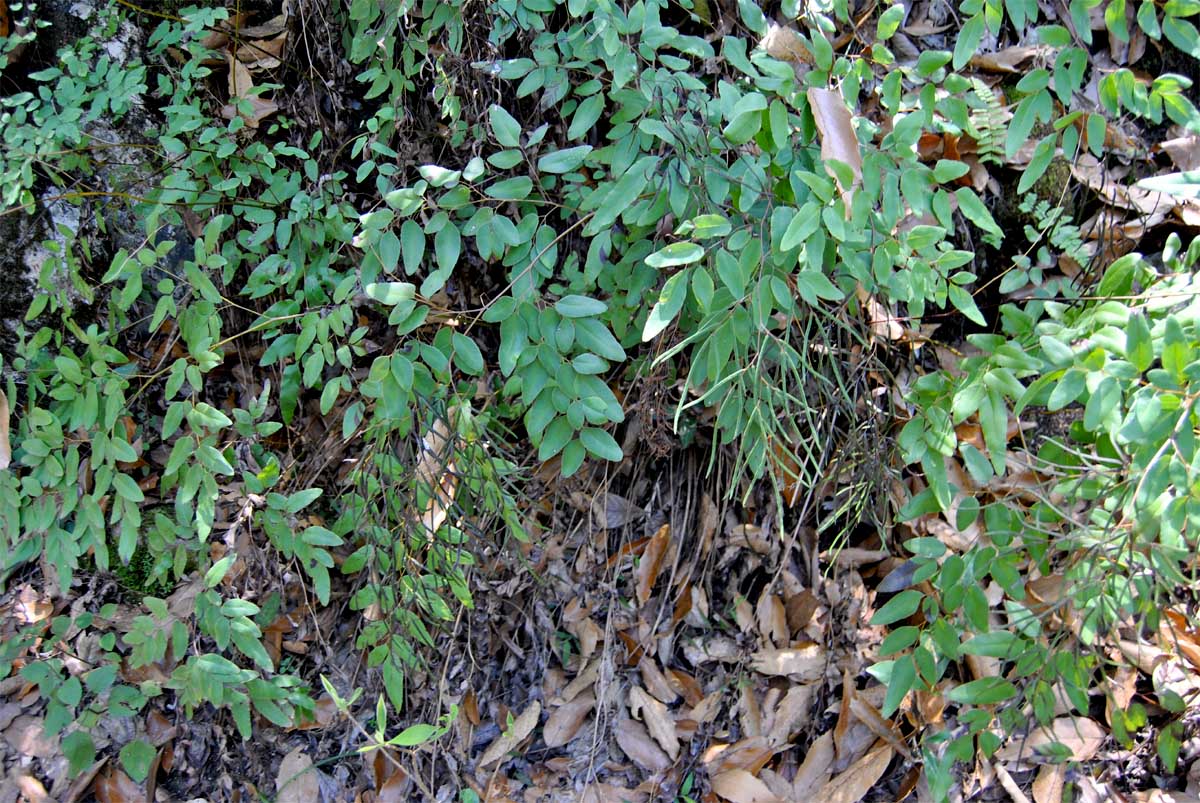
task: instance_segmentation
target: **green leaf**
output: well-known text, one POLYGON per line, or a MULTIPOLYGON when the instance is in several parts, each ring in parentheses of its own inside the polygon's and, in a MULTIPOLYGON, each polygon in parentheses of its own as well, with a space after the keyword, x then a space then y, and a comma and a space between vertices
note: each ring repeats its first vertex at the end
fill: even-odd
POLYGON ((555 310, 564 317, 571 318, 581 318, 599 315, 607 311, 608 305, 602 301, 581 295, 573 294, 559 299, 555 304, 555 310))
MULTIPOLYGON (((366 285, 364 289, 367 296, 385 305, 393 306, 403 301, 412 300, 415 296, 415 286, 408 282, 377 282, 366 285)), ((424 239, 422 234, 422 251, 424 246, 424 239)))
POLYGON ((677 242, 663 248, 645 258, 645 263, 651 267, 659 269, 689 264, 700 260, 705 254, 705 249, 697 244, 689 242, 677 242))
POLYGON ((148 777, 151 766, 156 755, 155 749, 148 743, 141 739, 137 739, 128 743, 121 749, 119 756, 122 766, 131 779, 136 783, 140 784, 148 777))
POLYGON ((998 677, 988 677, 968 682, 956 687, 945 693, 945 697, 952 702, 963 704, 984 705, 995 704, 1011 698, 1016 695, 1016 688, 1011 682, 998 677))
POLYGON ((71 775, 76 775, 91 766, 95 760, 96 752, 94 742, 88 734, 81 730, 75 730, 68 734, 62 741, 62 749, 69 762, 69 771, 71 775))
POLYGON ((130 502, 137 503, 144 501, 145 497, 143 492, 134 480, 127 475, 118 473, 113 476, 113 485, 119 496, 130 502))
POLYGON ((961 161, 941 159, 935 165, 933 171, 934 177, 937 182, 942 183, 952 181, 965 175, 969 172, 970 167, 961 161))
POLYGON ((440 271, 448 274, 457 264, 461 251, 461 235, 456 225, 448 224, 435 234, 434 243, 435 257, 440 271))
POLYGON ((878 41, 882 42, 887 40, 895 34, 903 20, 906 12, 904 5, 900 3, 896 3, 885 10, 880 16, 877 23, 877 32, 876 37, 878 41))
POLYGON ((969 220, 985 232, 999 239, 1003 238, 1003 233, 994 220, 983 203, 972 189, 965 187, 960 187, 955 191, 955 195, 958 200, 960 209, 969 220))
POLYGON ((1189 198, 1200 198, 1200 170, 1195 171, 1177 172, 1143 179, 1137 182, 1138 187, 1145 190, 1160 192, 1178 197, 1189 198))
POLYGON ((478 375, 482 373, 484 368, 484 360, 479 348, 473 340, 458 332, 454 332, 451 337, 455 358, 455 362, 461 370, 470 375, 478 375))
POLYGON ((532 180, 527 176, 519 176, 495 182, 484 190, 490 197, 502 200, 522 200, 527 197, 532 189, 532 180))
POLYGON ((599 458, 615 462, 619 462, 623 457, 623 453, 618 443, 607 431, 601 429, 588 427, 582 430, 580 434, 580 440, 589 453, 599 458))
POLYGON ((795 276, 797 290, 802 299, 809 304, 815 306, 819 303, 819 298, 834 301, 840 300, 844 297, 842 292, 821 271, 813 269, 806 269, 798 272, 795 276))
POLYGON ((689 271, 684 270, 671 276, 664 285, 659 297, 645 323, 642 334, 642 341, 647 342, 655 337, 667 328, 683 307, 687 292, 689 271))
POLYGON ((387 741, 390 746, 411 747, 423 744, 435 738, 437 734, 436 726, 420 723, 409 727, 387 741))
POLYGON ((567 139, 572 140, 577 140, 581 138, 591 130, 599 119, 604 109, 604 97, 601 92, 582 100, 574 113, 572 120, 567 132, 567 139))
POLYGON ((785 251, 789 251, 805 242, 817 231, 821 222, 819 206, 814 202, 808 202, 793 216, 780 239, 780 247, 785 251))
POLYGON ((1139 373, 1145 372, 1153 362, 1154 356, 1150 330, 1145 318, 1141 311, 1137 311, 1130 314, 1125 330, 1126 336, 1125 356, 1139 373))
POLYGON ((916 683, 916 670, 914 662, 911 657, 906 656, 896 660, 892 667, 892 672, 887 685, 887 690, 882 708, 880 712, 884 718, 888 718, 897 710, 905 697, 916 683))
POLYGON ((714 238, 727 236, 732 230, 731 224, 724 216, 717 214, 704 214, 693 218, 690 222, 692 226, 691 236, 700 239, 714 238))
POLYGON ((539 446, 538 455, 538 460, 543 462, 550 459, 559 453, 572 438, 574 431, 565 416, 557 416, 546 428, 539 446))
POLYGON ((580 145, 547 153, 538 159, 537 166, 540 171, 559 174, 569 172, 578 168, 583 162, 586 157, 593 149, 591 145, 580 145))
POLYGON ((1007 631, 997 631, 974 636, 961 645, 960 651, 965 654, 978 655, 1000 658, 1015 659, 1024 645, 1023 641, 1014 633, 1007 631))
POLYGON ((492 105, 488 112, 489 122, 494 135, 501 146, 507 148, 515 148, 519 146, 521 126, 506 110, 497 105, 492 105))
POLYGON ((917 611, 924 597, 921 591, 914 589, 908 589, 897 594, 876 611, 871 620, 871 626, 880 626, 890 624, 907 618, 917 611))
POLYGON ((751 92, 742 97, 734 106, 729 116, 730 121, 722 132, 724 137, 733 144, 742 144, 753 138, 761 128, 762 122, 762 112, 768 108, 768 103, 762 95, 756 92, 751 92))
POLYGON ((424 256, 426 248, 426 238, 421 226, 412 219, 406 219, 402 225, 400 239, 405 273, 410 275, 417 271, 424 256))

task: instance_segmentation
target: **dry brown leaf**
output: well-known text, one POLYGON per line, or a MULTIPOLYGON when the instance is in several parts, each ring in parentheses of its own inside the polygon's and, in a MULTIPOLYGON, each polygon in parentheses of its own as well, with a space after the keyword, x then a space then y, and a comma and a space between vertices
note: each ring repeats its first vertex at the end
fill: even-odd
POLYGON ((11 461, 11 447, 9 427, 10 423, 10 412, 8 400, 3 390, 0 390, 0 470, 7 469, 11 461))
POLYGON ((771 24, 766 34, 759 43, 759 47, 772 57, 799 66, 807 66, 816 64, 806 45, 794 29, 787 27, 771 24))
POLYGON ((146 803, 147 796, 143 787, 136 783, 120 770, 110 767, 107 771, 97 777, 93 789, 93 793, 99 803, 146 803))
POLYGON ((589 784, 580 797, 580 803, 644 803, 648 798, 648 794, 638 789, 627 789, 626 787, 617 785, 611 781, 607 783, 596 782, 589 784))
POLYGON ((479 768, 487 766, 503 758, 530 734, 539 721, 541 710, 541 701, 535 700, 516 718, 511 727, 506 729, 499 737, 490 744, 478 763, 479 768))
POLYGON ((672 686, 666 677, 659 669, 655 661, 648 656, 642 658, 637 665, 646 689, 657 699, 668 705, 675 703, 679 698, 679 694, 672 686))
POLYGON ((762 735, 744 738, 733 744, 715 744, 710 746, 702 756, 702 760, 708 767, 709 776, 713 776, 735 769, 744 770, 755 776, 770 760, 777 750, 762 735))
MULTIPOLYGON (((850 215, 853 191, 862 182, 862 158, 850 111, 847 107, 840 91, 811 87, 807 91, 807 97, 821 138, 821 158, 826 161, 833 159, 841 162, 850 168, 854 176, 850 186, 844 186, 838 181, 847 219, 850 215)), ((836 179, 836 174, 829 171, 831 176, 836 179)))
POLYGON ((1043 765, 1032 785, 1032 794, 1035 803, 1062 803, 1066 777, 1066 766, 1061 764, 1054 765, 1043 765))
POLYGON ((1087 717, 1057 717, 1050 726, 1037 729, 1026 737, 1014 737, 996 753, 996 760, 1009 763, 1020 761, 1040 764, 1043 758, 1035 751, 1040 747, 1058 742, 1071 749, 1072 761, 1086 761, 1093 757, 1107 738, 1106 731, 1096 722, 1087 717))
POLYGON ((734 769, 715 775, 711 780, 713 792, 732 803, 786 803, 773 793, 765 783, 744 770, 734 769))
POLYGON ((835 755, 832 730, 822 735, 811 745, 795 775, 792 783, 794 800, 812 800, 814 793, 828 782, 830 771, 835 755))
POLYGON ((4 738, 12 748, 23 755, 35 758, 48 759, 60 754, 58 737, 47 737, 43 718, 26 715, 21 715, 14 719, 4 732, 4 738))
POLYGON ((790 632, 787 625, 786 609, 778 594, 762 593, 756 608, 756 618, 759 630, 764 642, 765 646, 785 647, 790 641, 790 632))
POLYGON ((672 765, 668 756, 650 736, 640 722, 622 716, 617 722, 614 730, 617 742, 622 751, 634 762, 647 771, 656 772, 664 770, 672 765))
POLYGON ((751 655, 751 665, 754 670, 762 674, 776 676, 788 676, 795 680, 802 682, 815 681, 824 675, 827 659, 824 649, 819 644, 812 644, 803 647, 774 650, 761 650, 751 655))
POLYGON ((276 778, 276 803, 309 803, 318 799, 320 795, 318 776, 311 759, 302 749, 298 747, 289 752, 281 762, 276 778))
POLYGON ((679 757, 679 745, 675 722, 665 705, 638 686, 633 686, 629 692, 629 705, 631 713, 645 724, 651 735, 673 761, 679 757))
POLYGON ((983 71, 1006 73, 1020 73, 1025 72, 1020 66, 1035 57, 1053 55, 1054 49, 1048 46, 1013 46, 991 53, 973 55, 969 62, 971 66, 983 71))
POLYGON ((608 529, 614 529, 622 527, 645 516, 645 510, 635 505, 625 498, 613 493, 602 492, 593 497, 590 507, 592 515, 599 526, 608 529))
POLYGON ((814 797, 825 803, 858 803, 874 786, 891 762, 894 752, 890 744, 883 743, 873 749, 842 773, 825 784, 814 797))
POLYGON ((1159 144, 1159 148, 1169 155, 1176 169, 1180 171, 1190 171, 1200 168, 1200 136, 1194 135, 1188 135, 1167 140, 1159 144))
POLYGON ((892 722, 884 719, 876 708, 859 693, 855 691, 850 701, 850 711, 856 718, 870 729, 875 735, 888 743, 902 756, 907 760, 911 760, 912 756, 904 742, 896 733, 892 722))
POLYGON ((647 544, 638 565, 636 574, 637 578, 636 593, 639 604, 645 604, 649 599, 658 576, 669 543, 670 525, 665 523, 656 532, 647 544))
POLYGON ((775 746, 782 746, 789 743, 792 735, 796 733, 810 721, 815 688, 811 685, 798 685, 790 688, 776 706, 770 729, 766 735, 769 743, 775 746))
POLYGON ((548 718, 543 730, 543 739, 548 747, 561 747, 573 739, 595 704, 595 696, 589 692, 578 696, 553 711, 548 718))

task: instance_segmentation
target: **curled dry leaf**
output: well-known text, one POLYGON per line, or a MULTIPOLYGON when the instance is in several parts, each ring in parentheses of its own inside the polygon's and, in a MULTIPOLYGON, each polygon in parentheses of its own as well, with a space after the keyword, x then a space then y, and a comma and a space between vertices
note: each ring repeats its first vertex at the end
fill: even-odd
POLYGON ((1005 73, 1017 73, 1026 72, 1021 66, 1035 57, 1044 56, 1054 53, 1054 49, 1048 46, 1013 46, 991 53, 982 53, 972 56, 969 62, 971 66, 983 71, 1005 73))
POLYGON ((642 720, 653 738, 664 750, 673 761, 679 757, 679 745, 675 722, 667 708, 664 704, 650 695, 639 686, 633 686, 629 693, 629 704, 631 713, 642 720))
POLYGON ((821 158, 827 162, 832 159, 847 165, 855 177, 848 187, 838 180, 839 189, 843 200, 846 216, 849 217, 854 188, 862 182, 862 158, 850 111, 847 107, 840 91, 811 87, 806 92, 821 139, 821 158))
POLYGON ((647 544, 637 568, 637 578, 636 593, 639 604, 645 604, 649 599, 661 568, 669 544, 670 524, 664 524, 656 531, 647 544))
POLYGON ((889 744, 883 743, 870 751, 842 773, 825 784, 814 797, 825 803, 858 803, 874 786, 889 765, 894 754, 894 750, 889 744))
POLYGON ((722 798, 733 803, 784 803, 783 799, 774 794, 765 783, 748 772, 740 769, 732 769, 714 776, 711 780, 713 792, 722 798))
POLYGON ((766 735, 769 743, 775 746, 782 746, 789 743, 792 735, 809 723, 811 717, 815 686, 811 685, 798 685, 790 688, 776 706, 770 728, 766 735))
POLYGON ((779 595, 775 594, 764 593, 760 598, 756 608, 756 617, 759 631, 763 639, 765 646, 785 647, 790 641, 790 632, 787 625, 786 612, 784 605, 779 595))
POLYGON ((319 779, 311 758, 300 748, 295 748, 285 756, 280 765, 276 778, 276 803, 309 803, 320 798, 319 779))
POLYGON ((550 715, 543 729, 543 739, 548 747, 560 747, 568 743, 577 733, 595 704, 595 696, 589 692, 580 695, 554 710, 550 715))
POLYGON ((534 700, 525 710, 501 736, 491 743, 481 758, 478 764, 480 768, 485 767, 503 758, 530 734, 539 721, 541 710, 541 701, 534 700))
POLYGON ((617 742, 622 751, 634 762, 647 771, 656 772, 664 770, 671 766, 671 761, 667 755, 650 736, 641 723, 623 716, 617 723, 614 730, 617 742))
POLYGON ((787 676, 801 682, 815 681, 823 676, 826 667, 827 657, 823 648, 816 643, 801 647, 775 650, 761 650, 751 655, 751 665, 754 670, 762 674, 776 676, 787 676))

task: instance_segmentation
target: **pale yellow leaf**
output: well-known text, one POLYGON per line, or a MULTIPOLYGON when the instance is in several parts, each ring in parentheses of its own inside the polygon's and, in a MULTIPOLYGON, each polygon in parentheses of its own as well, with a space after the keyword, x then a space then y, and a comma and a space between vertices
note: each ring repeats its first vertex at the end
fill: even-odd
POLYGON ((1035 803, 1062 803, 1066 777, 1066 766, 1061 764, 1055 765, 1043 765, 1032 785, 1032 794, 1035 803))
POLYGON ((733 803, 786 803, 782 799, 775 795, 766 784, 745 770, 739 769, 733 769, 718 774, 711 779, 712 789, 717 795, 733 803))
POLYGON ((795 775, 792 783, 794 800, 810 800, 818 789, 822 788, 829 779, 831 766, 835 758, 833 735, 831 730, 823 734, 811 745, 795 775))

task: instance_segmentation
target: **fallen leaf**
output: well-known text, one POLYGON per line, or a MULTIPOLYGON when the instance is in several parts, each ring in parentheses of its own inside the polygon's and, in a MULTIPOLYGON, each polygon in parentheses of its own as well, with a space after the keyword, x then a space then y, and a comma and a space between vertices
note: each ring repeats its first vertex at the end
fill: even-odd
POLYGON ((543 730, 543 739, 548 747, 561 747, 573 739, 595 704, 595 696, 589 692, 578 696, 553 711, 548 718, 543 730))
POLYGON ((669 544, 670 524, 664 524, 654 534, 646 546, 637 568, 637 575, 636 593, 639 604, 643 605, 649 600, 669 544))
POLYGON ((503 732, 498 738, 491 743, 478 763, 481 768, 491 764, 504 757, 529 735, 539 721, 541 710, 541 702, 535 699, 513 723, 511 727, 503 732))
POLYGON ((738 769, 733 769, 715 776, 711 779, 712 789, 717 795, 733 803, 785 803, 782 799, 772 793, 765 783, 744 770, 738 769))
POLYGON ((1073 761, 1086 761, 1093 757, 1107 738, 1106 731, 1096 722, 1087 717, 1057 717, 1049 727, 1039 728, 1027 736, 1014 736, 995 754, 996 761, 1009 762, 1025 761, 1031 763, 1041 763, 1045 760, 1036 752, 1037 748, 1058 742, 1070 749, 1073 761))
POLYGON ((276 803, 311 803, 319 798, 319 780, 311 759, 300 747, 294 749, 286 755, 280 765, 276 778, 276 803))
POLYGON ((759 43, 759 47, 772 57, 799 66, 806 66, 815 64, 813 57, 796 30, 792 28, 771 24, 766 34, 759 43))
POLYGON ((1061 764, 1045 765, 1040 769, 1031 789, 1034 803, 1062 803, 1066 777, 1066 766, 1061 764))
POLYGON ((973 55, 969 62, 971 66, 983 71, 1006 73, 1018 73, 1025 72, 1020 66, 1037 56, 1045 56, 1053 53, 1054 49, 1048 46, 1013 46, 991 53, 973 55))
POLYGON ((835 758, 833 735, 832 731, 827 731, 811 745, 795 775, 792 783, 794 800, 813 800, 815 793, 827 783, 830 775, 830 768, 835 758))
POLYGON ((0 470, 4 470, 10 465, 11 459, 11 448, 9 428, 10 410, 7 398, 3 390, 0 390, 0 470))
POLYGON ((849 219, 854 188, 862 182, 862 158, 850 111, 847 107, 840 91, 811 87, 807 91, 807 97, 821 138, 821 158, 826 161, 832 159, 841 162, 849 167, 854 177, 849 186, 845 186, 827 166, 827 172, 837 180, 844 205, 845 216, 849 219))
POLYGON ((647 727, 651 735, 673 761, 678 758, 679 746, 675 723, 665 704, 651 696, 639 686, 630 688, 629 697, 630 710, 635 718, 640 718, 647 727))
POLYGON ((645 510, 635 505, 625 498, 616 494, 604 492, 593 497, 590 508, 593 516, 599 525, 606 529, 617 529, 645 516, 645 510))
POLYGON ((812 644, 804 647, 774 650, 761 650, 751 655, 751 665, 754 670, 762 674, 776 676, 788 676, 798 681, 804 682, 817 680, 824 675, 827 659, 824 649, 819 644, 812 644))
POLYGON ((775 746, 782 746, 789 743, 792 735, 796 733, 810 721, 815 690, 813 685, 798 685, 790 688, 776 706, 770 729, 766 735, 769 743, 775 746))
POLYGON ((15 718, 4 732, 4 737, 11 747, 23 755, 36 758, 48 759, 60 754, 58 737, 48 737, 45 733, 45 724, 43 718, 27 715, 23 715, 15 718))
POLYGON ((110 766, 107 771, 96 778, 93 793, 99 803, 146 803, 146 797, 145 790, 121 771, 110 766))
POLYGON ((894 752, 891 745, 884 743, 873 749, 842 773, 828 782, 814 795, 814 799, 827 803, 858 803, 874 786, 891 762, 894 752))
POLYGON ((625 717, 618 720, 614 730, 618 745, 627 756, 646 771, 657 772, 671 767, 671 761, 667 755, 650 736, 640 722, 625 717))
POLYGON ((790 641, 790 632, 787 625, 786 612, 784 605, 779 595, 765 593, 760 596, 755 612, 759 631, 766 647, 785 647, 790 641))

